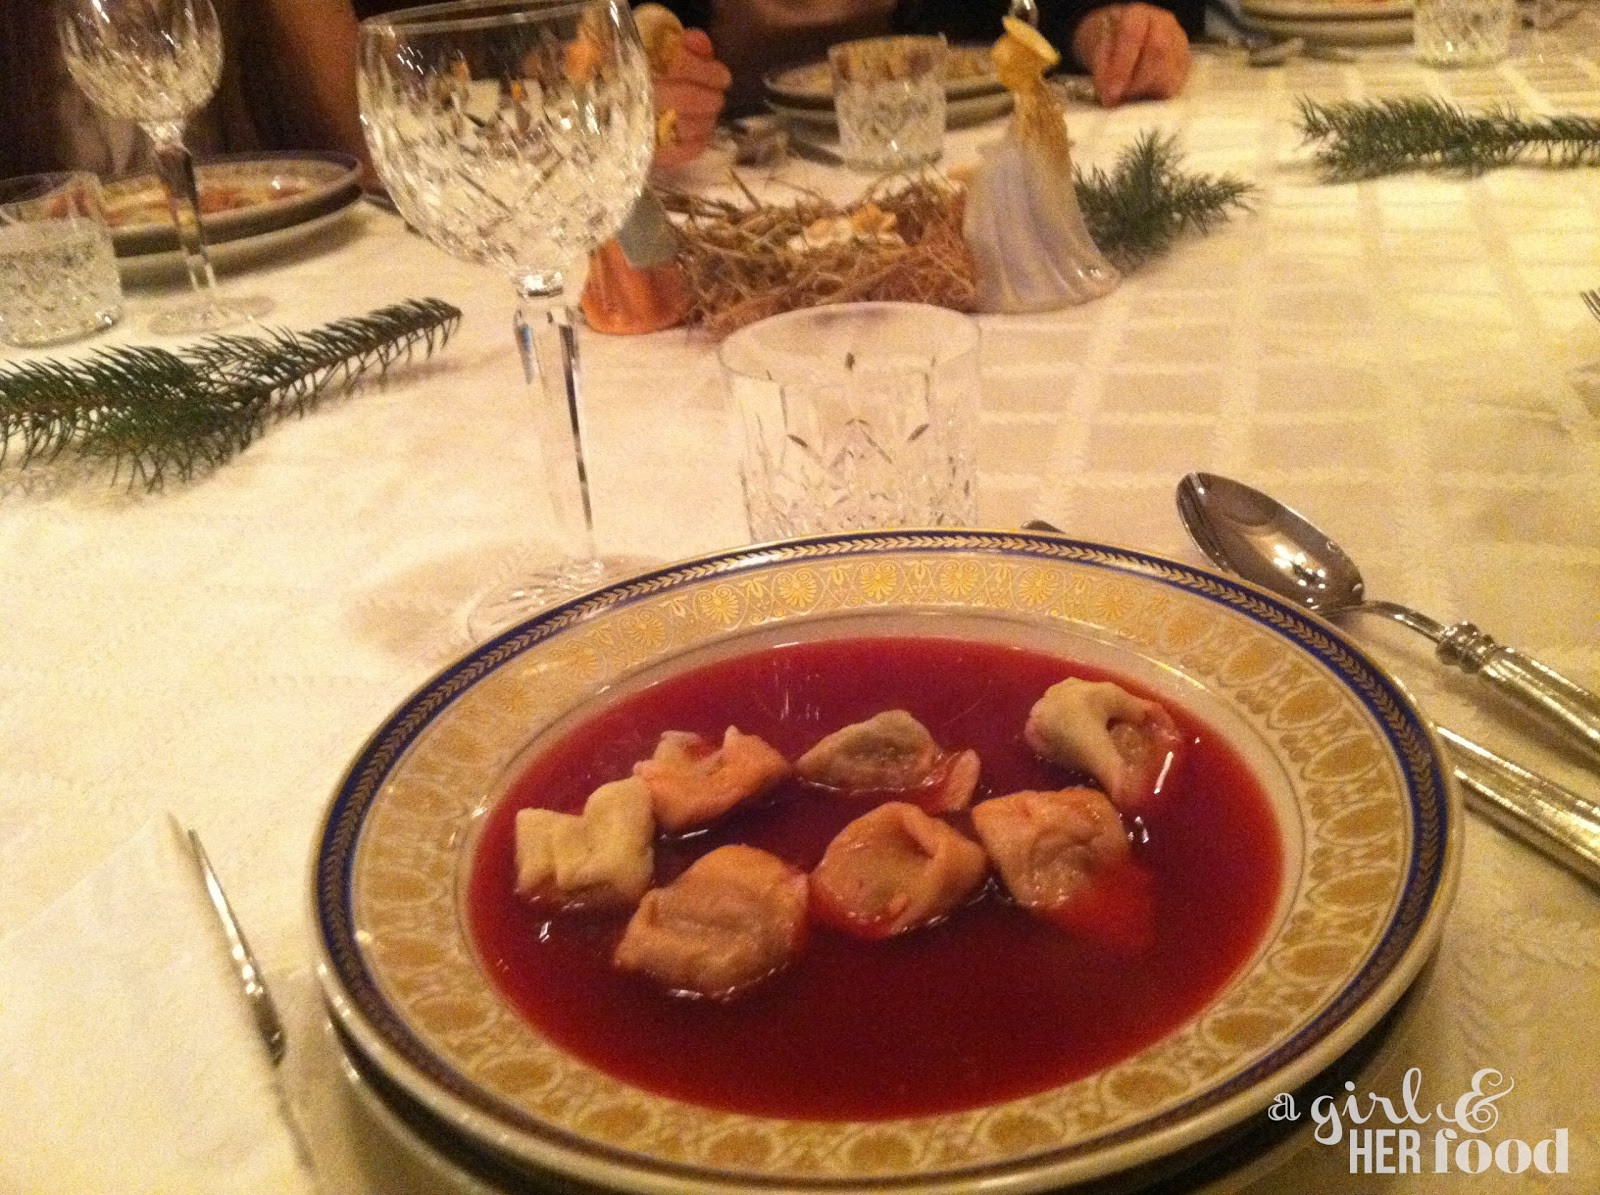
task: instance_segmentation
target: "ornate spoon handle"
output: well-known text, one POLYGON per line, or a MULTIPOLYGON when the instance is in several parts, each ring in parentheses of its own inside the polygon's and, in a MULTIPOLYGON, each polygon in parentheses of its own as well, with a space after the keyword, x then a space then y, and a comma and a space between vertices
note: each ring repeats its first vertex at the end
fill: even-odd
POLYGON ((1563 733, 1583 750, 1592 764, 1600 764, 1600 697, 1535 659, 1503 645, 1468 621, 1446 626, 1407 607, 1383 600, 1368 600, 1353 609, 1389 617, 1428 637, 1435 643, 1437 659, 1466 673, 1477 675, 1532 714, 1563 733))
POLYGON ((1468 673, 1478 675, 1532 713, 1562 730, 1586 751, 1591 763, 1600 763, 1600 698, 1532 657, 1502 645, 1470 623, 1460 623, 1447 628, 1437 647, 1438 658, 1468 673))

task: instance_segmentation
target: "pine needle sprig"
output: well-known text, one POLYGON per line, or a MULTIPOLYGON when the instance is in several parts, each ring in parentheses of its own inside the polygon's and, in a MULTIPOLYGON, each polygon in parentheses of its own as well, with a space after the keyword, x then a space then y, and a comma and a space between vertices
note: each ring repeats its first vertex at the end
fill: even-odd
POLYGON ((333 395, 347 393, 369 374, 380 376, 420 351, 425 358, 443 347, 460 323, 461 311, 439 299, 413 300, 301 333, 276 328, 257 336, 217 335, 176 352, 160 348, 133 346, 106 349, 81 359, 27 361, 0 370, 0 466, 12 452, 19 465, 55 460, 65 454, 112 465, 114 479, 127 469, 130 483, 156 491, 171 477, 186 479, 226 462, 253 443, 273 422, 306 412, 333 395))
POLYGON ((1170 249, 1185 234, 1206 232, 1229 216, 1232 209, 1249 210, 1253 185, 1231 176, 1187 172, 1180 168, 1181 156, 1177 137, 1149 130, 1123 149, 1110 173, 1098 167, 1075 170, 1075 190, 1091 238, 1117 267, 1128 273, 1170 249))
POLYGON ((1569 115, 1525 116, 1506 106, 1475 114, 1434 96, 1406 96, 1367 101, 1316 102, 1302 96, 1298 101, 1300 129, 1306 143, 1318 143, 1315 157, 1328 182, 1357 181, 1410 170, 1429 170, 1472 177, 1514 163, 1528 163, 1556 169, 1600 164, 1600 119, 1569 115))

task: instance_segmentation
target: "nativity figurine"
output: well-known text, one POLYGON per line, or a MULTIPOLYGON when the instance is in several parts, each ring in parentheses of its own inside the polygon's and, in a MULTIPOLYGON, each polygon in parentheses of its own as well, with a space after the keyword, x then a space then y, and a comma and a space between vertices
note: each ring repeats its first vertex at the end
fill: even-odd
POLYGON ((1059 61, 1059 52, 1033 28, 1011 17, 1004 18, 1005 33, 992 52, 997 76, 1014 97, 1014 114, 1001 141, 981 151, 981 160, 969 184, 962 230, 977 269, 977 305, 980 311, 1009 313, 1051 310, 1088 301, 1112 290, 1121 277, 1092 241, 1078 204, 1065 111, 1061 99, 1044 79, 1044 72, 1059 61))

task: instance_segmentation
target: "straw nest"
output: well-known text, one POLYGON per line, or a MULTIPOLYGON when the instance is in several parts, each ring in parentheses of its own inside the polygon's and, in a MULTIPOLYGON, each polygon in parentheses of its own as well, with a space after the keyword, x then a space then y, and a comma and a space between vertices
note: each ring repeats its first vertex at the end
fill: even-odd
POLYGON ((969 312, 976 307, 975 265, 962 235, 965 189, 943 176, 932 172, 916 177, 899 176, 879 181, 858 199, 842 207, 809 192, 789 205, 766 204, 744 188, 742 202, 663 192, 663 204, 676 215, 682 243, 678 256, 695 302, 686 322, 719 337, 768 316, 811 306, 868 300, 918 302, 969 312))

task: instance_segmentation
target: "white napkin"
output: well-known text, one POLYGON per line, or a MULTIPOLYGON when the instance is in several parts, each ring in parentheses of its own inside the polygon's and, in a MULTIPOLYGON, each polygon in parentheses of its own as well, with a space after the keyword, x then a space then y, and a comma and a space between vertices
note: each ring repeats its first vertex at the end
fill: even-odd
POLYGON ((313 1190, 279 1108, 270 1065, 242 997, 218 925, 173 826, 164 818, 151 820, 59 900, 0 940, 0 1144, 0 1190, 26 1192, 210 1193, 313 1190))

